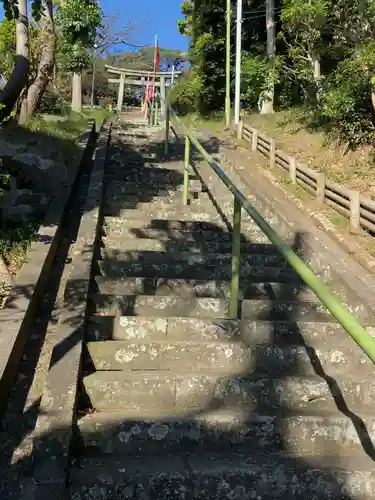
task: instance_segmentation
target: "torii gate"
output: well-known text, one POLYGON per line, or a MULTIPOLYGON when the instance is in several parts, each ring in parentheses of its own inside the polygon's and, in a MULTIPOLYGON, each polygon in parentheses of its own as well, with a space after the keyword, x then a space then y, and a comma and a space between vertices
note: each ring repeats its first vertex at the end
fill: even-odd
MULTIPOLYGON (((117 111, 121 113, 123 102, 125 85, 135 85, 141 87, 145 87, 145 80, 149 74, 151 79, 154 73, 149 71, 120 68, 107 65, 104 68, 111 74, 115 74, 119 78, 108 78, 108 83, 118 84, 117 111)), ((163 104, 165 101, 166 91, 166 80, 172 78, 172 76, 177 77, 181 75, 181 71, 176 71, 172 72, 156 72, 155 77, 155 87, 160 87, 160 95, 163 104)), ((165 115, 164 103, 161 111, 163 117, 165 115)))

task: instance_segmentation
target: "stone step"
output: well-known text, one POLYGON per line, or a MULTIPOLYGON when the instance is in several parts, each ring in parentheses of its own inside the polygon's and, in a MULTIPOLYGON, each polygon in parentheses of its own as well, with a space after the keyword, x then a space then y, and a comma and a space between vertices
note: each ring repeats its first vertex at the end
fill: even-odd
POLYGON ((144 181, 159 181, 164 182, 169 181, 169 182, 182 179, 183 181, 183 165, 181 164, 176 167, 178 168, 166 168, 155 163, 149 166, 145 166, 123 162, 118 165, 110 164, 106 167, 106 175, 118 176, 119 181, 139 179, 139 182, 147 183, 144 181))
POLYGON ((246 370, 256 364, 256 354, 246 347, 237 342, 218 342, 212 343, 158 340, 150 342, 133 342, 119 341, 89 342, 87 346, 90 362, 97 371, 110 370, 137 371, 141 370, 171 372, 189 372, 193 366, 196 372, 206 371, 219 372, 226 375, 233 375, 246 372, 246 370))
POLYGON ((126 219, 131 218, 140 219, 149 218, 150 215, 155 213, 158 218, 163 218, 167 217, 176 218, 181 216, 183 218, 189 217, 189 219, 214 220, 219 217, 218 213, 214 206, 206 202, 201 203, 197 200, 186 206, 182 204, 182 199, 178 200, 174 199, 165 199, 165 201, 159 199, 155 201, 140 203, 128 203, 124 201, 112 199, 107 199, 103 205, 103 216, 111 216, 122 217, 126 219))
POLYGON ((285 450, 297 456, 329 455, 338 456, 363 453, 363 437, 375 441, 375 416, 368 413, 355 415, 365 423, 365 436, 357 429, 355 420, 339 412, 306 413, 278 412, 260 413, 256 411, 249 413, 247 408, 234 407, 208 411, 198 415, 188 415, 171 419, 163 417, 163 409, 157 410, 151 419, 149 413, 145 412, 145 421, 126 409, 120 412, 96 412, 87 414, 78 420, 77 425, 78 434, 86 449, 93 453, 133 455, 159 455, 161 459, 168 453, 216 452, 225 450, 233 452, 236 448, 241 453, 255 449, 261 452, 281 451, 285 450))
POLYGON ((223 408, 244 405, 251 411, 258 409, 278 408, 282 410, 307 411, 337 411, 337 406, 347 406, 351 410, 374 411, 375 377, 366 380, 340 377, 331 389, 323 378, 316 376, 302 376, 292 375, 275 378, 260 374, 231 376, 210 373, 175 373, 147 371, 98 371, 83 378, 83 384, 94 411, 113 411, 125 409, 144 411, 153 408, 165 408, 164 417, 173 418, 175 412, 181 413, 181 408, 185 408, 187 414, 199 413, 214 408, 223 408))
MULTIPOLYGON (((103 262, 114 264, 117 262, 120 266, 130 264, 142 263, 162 265, 172 263, 179 263, 183 266, 196 265, 206 265, 210 267, 223 266, 231 265, 232 259, 232 255, 228 254, 212 253, 208 253, 203 255, 189 252, 174 252, 172 247, 169 251, 164 252, 142 251, 123 251, 118 249, 106 248, 102 248, 100 252, 103 262)), ((264 254, 258 253, 247 254, 241 255, 241 265, 244 267, 261 267, 265 266, 270 267, 280 267, 285 268, 288 264, 284 256, 275 250, 273 253, 264 254)))
MULTIPOLYGON (((121 208, 133 209, 140 207, 146 211, 149 205, 157 208, 159 203, 161 208, 171 206, 179 206, 182 208, 187 208, 183 203, 183 194, 181 189, 155 193, 151 191, 146 191, 141 188, 138 188, 138 192, 132 193, 127 192, 125 188, 119 189, 115 189, 108 187, 103 200, 107 203, 111 203, 122 204, 121 208)), ((187 206, 192 205, 196 206, 199 205, 210 211, 217 210, 217 208, 208 195, 209 194, 194 191, 189 193, 188 202, 187 206)))
POLYGON ((307 375, 316 375, 317 366, 325 373, 335 377, 348 376, 352 374, 354 378, 360 369, 362 377, 373 377, 375 373, 374 366, 369 363, 362 365, 363 358, 358 356, 352 357, 350 352, 338 354, 337 347, 327 346, 317 349, 299 345, 280 346, 270 345, 253 345, 249 347, 239 342, 222 341, 208 342, 204 340, 198 341, 165 339, 148 341, 119 341, 89 342, 87 345, 90 361, 95 369, 99 371, 108 370, 138 371, 143 370, 177 373, 188 372, 194 367, 195 372, 217 372, 221 375, 230 375, 256 373, 260 371, 279 377, 290 374, 307 375))
MULTIPOLYGON (((187 279, 185 280, 199 279, 203 281, 218 280, 230 280, 232 276, 231 264, 216 266, 210 266, 206 264, 189 264, 183 261, 159 263, 147 262, 127 262, 105 261, 99 260, 98 267, 103 276, 116 278, 127 277, 133 277, 179 279, 187 279)), ((242 259, 240 270, 240 277, 242 281, 246 279, 256 282, 270 282, 293 283, 300 284, 301 280, 294 270, 286 267, 278 267, 250 266, 242 259)))
MULTIPOLYGON (((183 222, 199 222, 209 224, 213 224, 220 228, 227 228, 228 226, 219 214, 215 213, 208 213, 205 208, 194 205, 180 208, 173 207, 156 210, 151 213, 147 211, 132 209, 119 210, 115 217, 119 218, 123 226, 138 227, 138 223, 141 222, 145 225, 157 225, 159 220, 174 223, 174 221, 183 222)), ((108 216, 104 214, 106 218, 108 216)), ((114 215, 108 215, 111 217, 114 215)), ((246 226, 244 223, 244 229, 246 226)))
MULTIPOLYGON (((93 295, 91 298, 96 306, 97 314, 109 315, 159 317, 177 317, 214 318, 223 319, 228 318, 229 300, 208 298, 187 298, 175 296, 133 295, 122 296, 108 295, 93 295)), ((253 300, 247 299, 239 302, 239 307, 241 318, 257 320, 291 320, 296 321, 300 320, 309 321, 330 321, 332 317, 319 302, 300 302, 272 300, 253 300)))
MULTIPOLYGON (((225 298, 229 299, 231 295, 231 280, 212 280, 208 281, 183 279, 153 278, 140 278, 136 277, 124 278, 110 278, 102 276, 95 276, 95 282, 99 292, 106 295, 110 294, 115 295, 158 295, 165 296, 174 295, 189 298, 194 297, 225 298)), ((309 290, 298 285, 278 283, 252 283, 247 280, 240 281, 240 286, 239 295, 241 299, 258 298, 292 300, 313 301, 317 301, 315 295, 309 290)))
MULTIPOLYGON (((125 196, 144 197, 155 197, 182 196, 183 188, 183 183, 172 183, 166 178, 159 179, 156 181, 150 182, 146 179, 139 177, 131 177, 122 180, 118 180, 115 178, 107 177, 104 194, 105 194, 105 198, 110 196, 113 192, 117 194, 121 193, 125 196)), ((204 194, 208 190, 203 186, 199 180, 191 180, 189 183, 189 192, 204 194)))
MULTIPOLYGON (((189 224, 182 222, 174 221, 170 224, 166 221, 159 221, 148 227, 140 221, 135 221, 133 227, 123 226, 120 219, 116 219, 112 217, 105 219, 105 224, 102 228, 102 234, 108 238, 118 241, 119 239, 126 240, 132 240, 151 239, 159 241, 172 241, 189 242, 199 244, 210 242, 220 243, 225 242, 231 242, 233 233, 227 230, 212 224, 192 222, 189 224)), ((254 227, 251 231, 247 229, 246 234, 242 233, 241 240, 254 245, 262 245, 269 244, 268 238, 258 229, 254 227)))
POLYGON ((191 214, 186 215, 180 219, 176 219, 156 218, 145 218, 145 214, 141 212, 137 218, 131 217, 135 211, 128 211, 127 218, 108 216, 104 217, 105 232, 107 235, 107 228, 121 233, 123 231, 130 228, 142 231, 149 229, 169 231, 174 230, 190 231, 195 232, 206 231, 222 233, 228 231, 228 226, 223 223, 218 216, 215 221, 197 219, 197 220, 192 219, 191 214))
POLYGON ((245 454, 218 452, 214 454, 198 452, 184 456, 173 454, 169 456, 129 457, 103 456, 83 457, 70 468, 71 483, 69 487, 70 500, 123 500, 128 499, 139 500, 143 499, 162 500, 208 500, 229 499, 284 500, 288 498, 295 500, 327 500, 331 499, 344 500, 372 500, 375 489, 375 474, 372 460, 364 456, 344 457, 324 456, 320 455, 305 457, 277 453, 259 454, 255 451, 245 454))
MULTIPOLYGON (((149 238, 129 238, 121 236, 102 237, 102 246, 109 248, 125 251, 145 251, 164 252, 173 251, 177 253, 182 252, 199 253, 197 254, 216 253, 223 254, 232 252, 232 243, 229 238, 227 241, 214 241, 201 237, 201 233, 196 233, 190 239, 184 238, 157 239, 149 238)), ((272 244, 262 243, 255 243, 242 241, 241 246, 241 253, 252 253, 265 255, 278 253, 277 249, 272 244)))
MULTIPOLYGON (((164 339, 173 340, 198 341, 240 341, 251 347, 258 344, 276 346, 304 345, 320 350, 336 347, 337 351, 336 356, 344 363, 347 357, 346 350, 350 349, 351 356, 358 356, 363 364, 371 362, 349 337, 346 331, 339 325, 333 322, 321 323, 298 321, 254 321, 246 319, 236 320, 214 319, 145 317, 135 316, 100 316, 92 315, 89 319, 86 335, 87 341, 122 340, 134 341, 147 340, 160 340, 164 339)), ((375 336, 375 327, 368 327, 369 333, 375 336)))

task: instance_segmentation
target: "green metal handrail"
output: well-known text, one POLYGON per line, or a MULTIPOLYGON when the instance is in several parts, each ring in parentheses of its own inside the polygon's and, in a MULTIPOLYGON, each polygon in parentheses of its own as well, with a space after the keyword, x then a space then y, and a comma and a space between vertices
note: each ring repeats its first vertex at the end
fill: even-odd
POLYGON ((219 165, 192 134, 169 105, 165 105, 165 154, 168 154, 170 115, 178 124, 184 132, 185 138, 184 184, 183 193, 183 201, 186 205, 188 201, 189 171, 191 144, 200 153, 232 194, 234 198, 233 231, 232 244, 232 275, 230 308, 229 313, 232 318, 238 318, 240 256, 241 216, 242 209, 249 215, 268 238, 279 250, 290 265, 341 325, 371 360, 375 363, 375 341, 367 331, 339 300, 335 297, 331 291, 300 258, 294 251, 268 223, 255 208, 237 188, 232 181, 222 170, 219 165))

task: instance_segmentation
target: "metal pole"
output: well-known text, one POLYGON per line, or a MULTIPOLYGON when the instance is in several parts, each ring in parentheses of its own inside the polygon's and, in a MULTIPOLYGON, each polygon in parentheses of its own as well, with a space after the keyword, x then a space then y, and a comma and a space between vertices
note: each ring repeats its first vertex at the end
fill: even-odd
POLYGON ((168 103, 165 103, 165 154, 166 158, 168 154, 169 138, 169 107, 168 103))
POLYGON ((240 92, 241 70, 241 51, 242 29, 242 0, 237 0, 237 16, 236 45, 236 58, 235 81, 235 125, 238 125, 239 121, 240 113, 240 92))
POLYGON ((241 234, 241 213, 242 209, 241 204, 234 196, 233 230, 232 239, 232 265, 231 288, 231 295, 229 315, 231 319, 237 319, 238 315, 238 300, 239 290, 240 268, 240 263, 241 255, 240 257, 241 234))
POLYGON ((158 117, 159 119, 158 115, 159 111, 158 106, 158 101, 156 98, 155 103, 155 107, 154 112, 155 110, 154 119, 154 125, 157 126, 158 124, 158 117))
POLYGON ((188 136, 186 134, 185 141, 185 152, 184 171, 184 175, 183 196, 183 204, 186 205, 188 204, 188 196, 189 180, 189 176, 190 154, 190 140, 188 136))
POLYGON ((230 61, 231 49, 230 51, 231 45, 231 0, 227 0, 226 15, 226 87, 225 110, 225 123, 227 127, 229 127, 231 118, 230 87, 230 61))
POLYGON ((151 112, 153 115, 154 110, 155 100, 156 78, 156 71, 155 60, 156 52, 158 41, 158 36, 156 33, 155 37, 154 54, 154 61, 153 80, 153 90, 151 108, 151 112))

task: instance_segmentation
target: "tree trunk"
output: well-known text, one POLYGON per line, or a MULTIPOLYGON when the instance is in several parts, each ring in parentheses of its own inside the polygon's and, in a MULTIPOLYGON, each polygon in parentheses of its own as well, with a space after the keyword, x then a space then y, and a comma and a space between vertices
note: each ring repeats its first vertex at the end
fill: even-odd
POLYGON ((27 94, 22 103, 19 123, 23 124, 29 120, 35 112, 46 89, 49 83, 52 79, 55 61, 56 43, 56 36, 53 15, 53 11, 52 0, 45 0, 44 3, 42 30, 41 36, 43 37, 44 44, 40 61, 38 67, 37 75, 34 81, 28 89, 27 94))
POLYGON ((19 17, 16 23, 16 55, 15 57, 14 68, 5 87, 0 93, 0 121, 3 120, 10 115, 24 87, 27 83, 29 67, 28 40, 28 23, 27 0, 18 0, 19 17))
MULTIPOLYGON (((273 61, 276 52, 275 29, 274 13, 275 9, 274 0, 266 0, 266 18, 267 40, 267 55, 270 61, 273 61)), ((267 89, 263 93, 261 100, 261 105, 260 114, 270 114, 274 112, 274 80, 273 69, 268 76, 267 89)))
POLYGON ((72 100, 71 107, 72 111, 80 113, 82 112, 82 75, 81 71, 76 70, 78 71, 73 72, 72 79, 72 100))
POLYGON ((321 83, 321 65, 320 56, 318 52, 313 49, 312 49, 309 55, 309 60, 310 58, 313 72, 313 77, 315 85, 315 97, 318 104, 320 101, 320 96, 322 88, 321 83))
POLYGON ((372 87, 371 94, 371 100, 374 112, 375 115, 375 87, 372 87))

